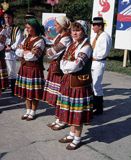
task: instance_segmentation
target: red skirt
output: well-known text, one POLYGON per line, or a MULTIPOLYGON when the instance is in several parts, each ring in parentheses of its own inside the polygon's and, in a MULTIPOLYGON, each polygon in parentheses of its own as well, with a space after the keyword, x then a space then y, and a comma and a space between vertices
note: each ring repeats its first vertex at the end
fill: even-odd
POLYGON ((19 72, 17 76, 15 87, 15 95, 19 97, 25 98, 31 100, 35 99, 37 100, 41 100, 42 98, 44 86, 44 78, 43 69, 42 69, 39 67, 30 67, 25 65, 21 65, 19 72))
POLYGON ((0 90, 3 89, 5 89, 9 87, 8 79, 8 75, 6 66, 5 59, 1 59, 0 62, 0 90))
POLYGON ((90 83, 88 87, 78 87, 80 88, 75 87, 71 88, 70 85, 70 75, 64 75, 62 79, 60 90, 60 93, 58 97, 57 103, 60 107, 59 114, 59 120, 64 122, 68 124, 68 125, 72 125, 79 126, 83 124, 89 124, 92 117, 93 105, 93 93, 92 88, 90 83))
POLYGON ((57 107, 56 102, 57 104, 57 98, 59 94, 60 85, 61 81, 63 75, 59 74, 57 74, 53 73, 53 70, 54 64, 51 63, 49 67, 47 79, 46 78, 45 84, 43 96, 43 101, 48 103, 50 105, 54 107, 57 107))

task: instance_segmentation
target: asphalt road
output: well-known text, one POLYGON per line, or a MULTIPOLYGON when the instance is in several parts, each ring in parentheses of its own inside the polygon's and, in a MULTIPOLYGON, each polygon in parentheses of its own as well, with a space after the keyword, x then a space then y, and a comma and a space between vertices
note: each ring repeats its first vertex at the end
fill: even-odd
POLYGON ((0 115, 0 160, 54 160, 52 159, 61 160, 125 160, 131 160, 131 77, 115 73, 109 72, 105 72, 104 77, 103 84, 105 96, 104 101, 105 108, 104 109, 104 114, 101 116, 95 116, 90 126, 84 126, 82 137, 83 144, 80 148, 75 151, 70 151, 66 150, 66 144, 62 144, 57 141, 69 132, 69 128, 64 129, 60 131, 53 131, 45 125, 54 120, 54 109, 41 101, 37 113, 37 119, 29 122, 21 120, 20 116, 24 113, 25 105, 24 101, 16 97, 10 97, 10 90, 5 91, 0 98, 0 109, 2 112, 0 115))

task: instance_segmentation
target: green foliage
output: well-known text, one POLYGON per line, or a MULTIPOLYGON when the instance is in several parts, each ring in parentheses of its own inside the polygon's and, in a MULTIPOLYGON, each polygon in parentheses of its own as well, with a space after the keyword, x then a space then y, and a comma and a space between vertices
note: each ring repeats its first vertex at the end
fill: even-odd
MULTIPOLYGON (((91 19, 93 2, 92 0, 60 0, 60 2, 58 5, 54 6, 54 12, 57 13, 66 13, 68 17, 72 20, 77 19, 81 19, 86 20, 91 19)), ((129 75, 131 75, 131 63, 127 62, 128 67, 123 67, 123 59, 124 51, 122 50, 118 50, 112 49, 112 50, 107 60, 107 65, 106 70, 116 72, 123 73, 129 75)), ((39 21, 41 22, 43 12, 48 13, 50 13, 52 9, 50 5, 43 2, 45 0, 41 0, 42 3, 38 5, 37 5, 40 1, 33 0, 33 2, 32 4, 31 2, 30 10, 34 12, 36 15, 39 21), (34 2, 35 1, 35 4, 34 2)), ((16 9, 16 13, 15 15, 16 19, 16 23, 20 25, 22 29, 23 27, 24 29, 24 17, 28 9, 27 3, 23 4, 25 5, 17 5, 16 9)), ((114 35, 113 38, 114 40, 114 35)))
POLYGON ((86 1, 88 0, 71 0, 73 1, 67 0, 66 1, 64 0, 57 6, 56 6, 55 10, 59 12, 63 12, 67 14, 68 17, 72 20, 80 19, 87 20, 91 18, 92 10, 92 1, 90 0, 86 1))
MULTIPOLYGON (((86 20, 91 19, 93 1, 91 0, 60 0, 60 2, 59 4, 54 6, 54 12, 57 13, 66 13, 67 15, 72 21, 77 19, 81 19, 86 20)), ((13 7, 15 11, 16 9, 16 17, 17 17, 16 21, 17 25, 18 23, 23 29, 24 17, 28 9, 27 0, 20 0, 20 1, 13 3, 12 4, 12 9, 13 7), (21 5, 20 3, 21 1, 21 5)), ((43 12, 48 13, 49 11, 50 13, 52 9, 51 5, 39 1, 39 3, 35 0, 30 0, 30 11, 33 11, 36 15, 38 17, 39 21, 41 21, 42 15, 43 12), (35 1, 35 3, 33 2, 35 1)))

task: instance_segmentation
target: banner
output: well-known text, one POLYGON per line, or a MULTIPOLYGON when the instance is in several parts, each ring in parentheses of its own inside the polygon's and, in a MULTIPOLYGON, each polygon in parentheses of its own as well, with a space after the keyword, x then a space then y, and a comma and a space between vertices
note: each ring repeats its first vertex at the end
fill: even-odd
POLYGON ((119 0, 118 5, 118 11, 117 18, 116 29, 115 44, 115 48, 120 49, 124 49, 131 50, 131 0, 119 0))
MULTIPOLYGON (((106 22, 105 26, 105 30, 111 37, 112 35, 112 30, 113 22, 114 10, 115 4, 115 0, 94 0, 93 9, 92 20, 94 16, 95 17, 103 17, 105 24, 106 22)), ((95 35, 92 29, 91 32, 91 43, 93 39, 94 39, 95 35)))
POLYGON ((53 40, 56 36, 57 34, 54 26, 55 22, 55 18, 58 16, 66 16, 66 14, 62 13, 43 13, 42 16, 42 25, 44 26, 45 30, 45 37, 50 40, 53 40))

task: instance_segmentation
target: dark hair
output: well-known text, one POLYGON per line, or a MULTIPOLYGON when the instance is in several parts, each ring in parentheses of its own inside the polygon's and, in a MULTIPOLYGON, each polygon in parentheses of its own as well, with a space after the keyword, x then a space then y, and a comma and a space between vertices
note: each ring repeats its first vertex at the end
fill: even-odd
POLYGON ((14 14, 12 10, 9 9, 5 11, 4 14, 5 15, 6 14, 12 16, 14 19, 14 14))
POLYGON ((26 24, 28 24, 34 28, 37 35, 41 35, 42 34, 42 30, 41 26, 37 20, 38 19, 32 18, 26 20, 26 24))
POLYGON ((103 27, 102 28, 103 31, 104 29, 105 24, 97 23, 99 24, 92 24, 95 25, 103 27))
POLYGON ((44 35, 45 35, 45 29, 43 25, 41 25, 41 34, 44 35))
POLYGON ((84 31, 80 23, 74 22, 71 24, 71 29, 82 30, 84 31))

